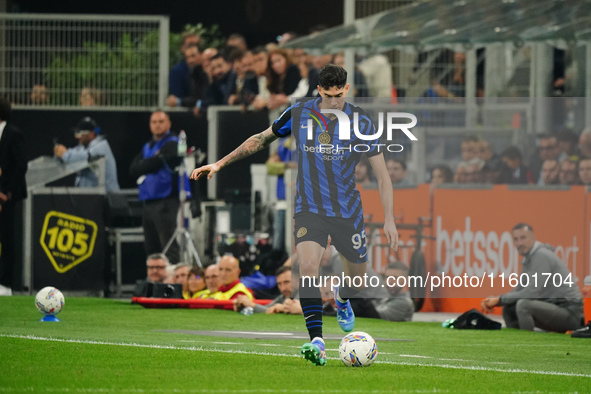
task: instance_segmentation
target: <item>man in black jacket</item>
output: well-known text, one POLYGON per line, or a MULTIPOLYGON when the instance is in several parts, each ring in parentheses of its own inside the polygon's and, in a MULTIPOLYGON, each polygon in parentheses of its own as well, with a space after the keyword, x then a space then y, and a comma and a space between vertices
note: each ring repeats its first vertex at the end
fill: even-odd
POLYGON ((16 264, 15 221, 16 206, 19 201, 27 197, 27 191, 25 175, 27 170, 27 162, 24 149, 24 136, 20 131, 9 123, 11 111, 11 105, 5 98, 0 98, 0 241, 1 245, 0 252, 0 295, 12 295, 12 288, 15 284, 14 275, 14 268, 16 264))

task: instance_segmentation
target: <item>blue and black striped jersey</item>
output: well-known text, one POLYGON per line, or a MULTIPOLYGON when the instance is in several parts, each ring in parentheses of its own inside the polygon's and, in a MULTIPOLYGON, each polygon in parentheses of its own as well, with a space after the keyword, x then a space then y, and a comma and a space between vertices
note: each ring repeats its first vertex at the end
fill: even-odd
POLYGON ((299 102, 288 108, 272 125, 273 133, 281 138, 293 134, 295 141, 295 154, 298 164, 298 173, 296 190, 295 213, 310 212, 329 217, 351 218, 362 215, 362 206, 359 193, 355 183, 355 167, 363 153, 369 157, 381 154, 378 145, 379 141, 362 140, 354 132, 354 119, 358 118, 358 130, 361 135, 370 136, 375 134, 373 122, 364 110, 347 102, 342 110, 349 118, 350 138, 341 141, 337 119, 332 120, 323 115, 319 106, 322 99, 318 98, 304 102, 299 102))

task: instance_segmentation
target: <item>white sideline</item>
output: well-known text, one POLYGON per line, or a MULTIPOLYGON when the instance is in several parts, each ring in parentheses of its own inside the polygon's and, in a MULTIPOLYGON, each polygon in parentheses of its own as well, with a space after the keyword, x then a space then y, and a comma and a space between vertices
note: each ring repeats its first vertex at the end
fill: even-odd
MULTIPOLYGON (((42 337, 30 335, 0 334, 1 337, 45 341, 71 343, 89 344, 115 346, 122 346, 146 348, 177 350, 200 351, 226 353, 243 354, 269 356, 298 357, 302 356, 295 354, 288 354, 264 352, 247 351, 228 349, 206 349, 202 347, 182 347, 167 345, 149 345, 134 343, 112 342, 54 338, 50 337, 42 337)), ((474 366, 465 366, 445 364, 434 364, 414 362, 377 361, 375 362, 380 364, 397 365, 433 367, 466 370, 470 370, 509 373, 522 373, 544 375, 582 377, 591 378, 591 374, 572 373, 566 372, 516 369, 505 369, 474 366)), ((326 357, 329 359, 338 360, 336 357, 326 357)), ((410 355, 403 355, 408 357, 410 355)))

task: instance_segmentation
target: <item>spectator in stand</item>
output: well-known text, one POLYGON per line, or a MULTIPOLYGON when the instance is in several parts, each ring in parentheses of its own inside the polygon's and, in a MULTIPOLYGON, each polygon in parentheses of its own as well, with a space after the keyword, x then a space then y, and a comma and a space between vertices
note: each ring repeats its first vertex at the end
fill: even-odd
POLYGON ((194 110, 204 98, 210 81, 201 64, 202 60, 202 55, 197 45, 191 45, 184 50, 185 61, 190 70, 190 95, 183 97, 179 97, 172 95, 169 96, 167 100, 167 106, 172 107, 182 106, 194 110))
POLYGON ((156 283, 163 283, 168 279, 167 273, 167 269, 170 265, 169 261, 166 255, 162 253, 155 253, 148 256, 146 261, 147 273, 147 280, 156 283))
POLYGON ((231 255, 227 255, 222 257, 218 264, 219 268, 219 278, 221 286, 217 289, 221 292, 220 299, 225 300, 232 300, 236 298, 240 295, 244 295, 252 300, 254 298, 250 290, 240 282, 239 277, 240 271, 238 259, 231 255))
POLYGON ((232 46, 237 48, 244 52, 248 50, 248 48, 245 37, 242 35, 238 33, 234 33, 229 36, 226 42, 226 46, 232 46))
POLYGON ((214 56, 218 54, 218 49, 214 48, 208 48, 203 51, 202 56, 202 66, 205 72, 208 76, 210 82, 212 81, 211 68, 211 60, 214 56))
POLYGON ((480 181, 485 183, 489 183, 493 184, 498 182, 498 178, 504 164, 500 156, 494 152, 487 141, 482 140, 477 142, 476 151, 477 149, 477 157, 484 162, 484 164, 481 170, 481 176, 480 181))
POLYGON ((258 86, 259 92, 254 101, 253 100, 253 105, 256 109, 260 110, 266 107, 270 97, 270 93, 267 86, 268 55, 266 49, 261 46, 253 49, 253 67, 257 77, 258 86))
POLYGON ((221 292, 218 291, 220 283, 219 280, 219 267, 216 263, 208 266, 205 270, 204 276, 206 288, 199 293, 199 298, 216 299, 221 299, 221 292))
POLYGON ((269 58, 267 72, 267 77, 268 89, 270 93, 270 98, 267 107, 273 110, 282 108, 290 103, 289 96, 293 94, 298 87, 301 77, 298 66, 292 63, 287 51, 280 49, 269 51, 269 58))
POLYGON ((363 156, 362 154, 361 159, 355 168, 355 180, 358 186, 366 186, 372 183, 372 178, 371 173, 372 175, 371 167, 369 161, 364 154, 363 156))
POLYGON ((500 176, 500 182, 508 184, 535 184, 535 181, 531 172, 522 162, 522 155, 520 150, 516 146, 511 146, 502 153, 502 159, 505 164, 505 167, 500 176))
POLYGON ((582 184, 585 185, 591 185, 591 157, 582 157, 580 161, 579 162, 579 178, 582 184))
POLYGON ((566 129, 559 132, 556 137, 559 151, 560 151, 560 157, 569 157, 577 155, 578 151, 577 147, 579 140, 579 136, 573 131, 569 129, 566 129))
POLYGON ((539 154, 531 161, 530 166, 535 179, 539 179, 540 174, 542 165, 546 160, 556 160, 559 162, 564 158, 560 157, 560 151, 558 147, 558 143, 556 137, 548 134, 544 134, 539 137, 538 142, 538 150, 539 154))
POLYGON ((407 178, 406 180, 407 166, 403 160, 394 158, 387 158, 386 165, 390 179, 395 186, 405 186, 410 184, 407 178))
POLYGON ((208 291, 205 283, 203 269, 199 267, 192 267, 188 273, 186 281, 186 287, 185 285, 182 294, 184 299, 195 299, 202 298, 201 295, 208 291))
POLYGON ((252 307, 255 313, 265 313, 269 314, 286 313, 289 311, 284 304, 288 301, 292 301, 291 286, 291 267, 287 266, 280 266, 276 273, 276 281, 280 294, 271 303, 264 305, 257 304, 246 296, 244 295, 239 295, 234 301, 234 310, 239 311, 246 307, 252 307))
MULTIPOLYGON (((296 65, 298 65, 302 79, 307 79, 308 89, 309 90, 305 93, 305 97, 317 97, 319 93, 318 92, 318 74, 319 70, 314 67, 312 62, 313 58, 312 56, 308 54, 301 48, 298 48, 293 50, 293 60, 296 65)), ((303 82, 300 82, 301 85, 303 82)))
POLYGON ((190 32, 184 32, 181 37, 181 44, 180 51, 184 59, 172 67, 169 73, 169 95, 181 98, 191 96, 191 69, 186 61, 185 50, 192 45, 199 45, 200 41, 200 37, 198 34, 190 32))
POLYGON ((187 280, 189 272, 192 268, 189 264, 183 263, 177 263, 173 268, 173 270, 170 283, 177 284, 182 284, 183 288, 182 289, 183 292, 187 291, 187 280))
POLYGON ((453 182, 453 173, 451 169, 446 165, 438 165, 431 170, 430 177, 430 184, 442 184, 449 183, 453 182))
POLYGON ((154 253, 147 256, 146 263, 147 274, 145 280, 137 280, 133 293, 133 297, 141 297, 150 296, 148 283, 169 283, 170 281, 169 270, 171 267, 169 260, 165 254, 161 253, 154 253))
POLYGON ((467 163, 475 158, 479 157, 479 142, 476 136, 471 135, 464 138, 461 143, 461 152, 462 160, 467 163))
POLYGON ((591 157, 591 128, 586 128, 588 129, 583 130, 579 138, 579 148, 582 156, 589 157, 591 157))
MULTIPOLYGON (((359 68, 355 65, 354 74, 354 84, 355 88, 354 97, 371 97, 365 77, 359 68)), ((332 60, 332 63, 340 67, 345 67, 345 60, 344 55, 342 52, 335 55, 332 60)))
POLYGON ((543 164, 539 180, 537 184, 541 186, 546 185, 555 185, 560 183, 559 179, 560 165, 557 160, 545 160, 543 164))
POLYGON ((250 105, 258 94, 258 83, 256 75, 252 70, 253 66, 253 58, 252 53, 237 49, 232 52, 233 71, 231 93, 228 99, 228 105, 250 105))
POLYGON ((80 104, 82 106, 98 106, 103 105, 103 100, 102 92, 98 89, 88 87, 84 87, 81 91, 79 98, 80 104))
POLYGON ((479 183, 483 182, 483 175, 482 170, 484 166, 484 161, 477 158, 473 159, 465 165, 465 173, 464 175, 466 183, 479 183))
POLYGON ((234 82, 233 78, 232 65, 225 56, 219 53, 212 57, 210 68, 212 82, 209 86, 206 96, 202 103, 201 107, 197 106, 202 112, 210 105, 227 105, 232 90, 232 86, 234 82))
POLYGON ((574 185, 579 184, 578 171, 578 161, 574 159, 569 158, 564 160, 560 163, 559 180, 561 185, 574 185))
POLYGON ((484 165, 491 168, 495 168, 502 162, 501 158, 498 154, 494 152, 490 145, 488 141, 481 140, 476 142, 476 156, 482 160, 486 164, 484 165))
POLYGON ((31 104, 36 105, 45 105, 49 104, 49 93, 47 87, 44 85, 34 85, 31 94, 30 93, 31 104))

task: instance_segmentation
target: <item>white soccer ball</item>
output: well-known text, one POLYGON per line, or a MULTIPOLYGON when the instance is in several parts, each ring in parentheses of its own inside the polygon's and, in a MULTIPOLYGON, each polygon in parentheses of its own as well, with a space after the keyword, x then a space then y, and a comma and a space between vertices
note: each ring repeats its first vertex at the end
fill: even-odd
POLYGON ((37 308, 42 314, 49 315, 55 315, 59 313, 62 309, 64 305, 65 301, 64 297, 61 291, 53 287, 49 286, 45 287, 38 292, 35 299, 35 304, 37 308))
POLYGON ((339 356, 341 360, 346 366, 359 367, 366 367, 371 365, 377 357, 377 346, 375 341, 368 333, 358 331, 347 334, 342 340, 339 346, 339 356))

